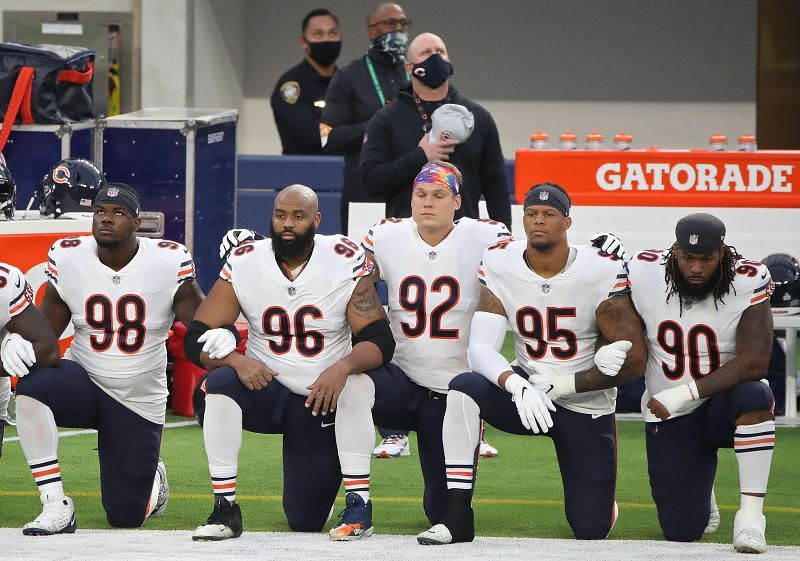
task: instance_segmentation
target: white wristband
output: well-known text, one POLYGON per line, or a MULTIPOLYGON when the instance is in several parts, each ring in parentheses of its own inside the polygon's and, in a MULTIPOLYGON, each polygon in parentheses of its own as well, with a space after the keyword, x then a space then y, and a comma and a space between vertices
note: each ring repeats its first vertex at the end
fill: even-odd
POLYGON ((568 375, 558 375, 554 377, 553 382, 555 393, 560 397, 568 395, 572 395, 576 393, 576 381, 575 374, 570 374, 568 375))
POLYGON ((692 380, 691 382, 687 384, 691 396, 691 400, 693 401, 699 399, 699 392, 697 388, 695 380, 692 380))

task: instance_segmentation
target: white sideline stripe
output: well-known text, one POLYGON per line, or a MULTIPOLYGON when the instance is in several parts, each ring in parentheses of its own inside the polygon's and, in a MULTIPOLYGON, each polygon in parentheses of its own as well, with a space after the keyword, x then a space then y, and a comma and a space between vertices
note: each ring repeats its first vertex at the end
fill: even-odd
MULTIPOLYGON (((18 561, 71 560, 102 559, 106 561, 151 561, 155 558, 168 558, 172 561, 210 561, 272 558, 287 561, 321 559, 328 561, 351 561, 355 558, 388 561, 440 560, 446 557, 463 561, 477 561, 489 559, 500 561, 517 561, 521 558, 535 558, 539 561, 635 561, 646 559, 693 561, 729 561, 736 556, 730 543, 682 543, 662 541, 605 540, 583 541, 568 539, 507 538, 477 537, 473 543, 438 546, 419 546, 413 535, 377 534, 353 544, 332 543, 326 533, 246 532, 239 538, 217 542, 192 542, 190 531, 138 530, 84 530, 79 528, 75 534, 42 538, 33 538, 22 535, 18 528, 0 530, 0 541, 3 545, 3 558, 18 561)), ((766 554, 759 555, 759 561, 799 559, 800 546, 770 546, 766 554)))
MULTIPOLYGON (((62 438, 94 434, 98 432, 93 429, 87 429, 85 430, 77 430, 63 431, 58 433, 59 438, 62 438)), ((163 428, 179 428, 188 426, 197 425, 197 421, 191 420, 193 421, 183 421, 166 423, 163 428)), ((12 442, 18 442, 19 438, 18 436, 3 438, 3 443, 12 442)))

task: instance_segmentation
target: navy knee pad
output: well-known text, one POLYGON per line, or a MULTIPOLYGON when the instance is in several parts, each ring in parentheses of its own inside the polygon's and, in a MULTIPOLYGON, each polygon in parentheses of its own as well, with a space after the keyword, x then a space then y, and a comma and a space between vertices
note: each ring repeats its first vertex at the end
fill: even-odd
POLYGON ((206 395, 216 394, 228 396, 241 405, 241 398, 250 391, 241 383, 235 370, 229 367, 221 367, 210 371, 206 379, 206 395))
POLYGON ((742 415, 752 411, 767 411, 772 409, 774 401, 772 392, 768 385, 758 381, 747 381, 739 384, 730 390, 730 409, 734 416, 734 421, 742 415))

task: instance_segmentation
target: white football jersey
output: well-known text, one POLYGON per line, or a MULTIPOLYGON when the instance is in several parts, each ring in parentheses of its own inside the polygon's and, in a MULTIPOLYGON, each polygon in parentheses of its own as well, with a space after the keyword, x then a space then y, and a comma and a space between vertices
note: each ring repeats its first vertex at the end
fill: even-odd
MULTIPOLYGON (((633 302, 645 324, 648 349, 648 360, 645 378, 647 391, 643 404, 653 395, 665 389, 688 383, 709 374, 736 356, 736 333, 741 316, 746 309, 769 299, 771 278, 766 266, 754 261, 740 260, 737 264, 731 291, 714 305, 713 295, 701 301, 684 302, 682 311, 678 294, 673 294, 667 303, 668 287, 665 278, 665 259, 667 251, 641 251, 628 263, 633 302)), ((689 402, 683 409, 673 413, 673 417, 684 415, 699 407, 706 398, 689 402)), ((659 420, 643 407, 647 422, 655 422, 659 420)))
POLYGON ((347 307, 359 279, 371 273, 373 269, 364 252, 356 243, 341 235, 326 236, 317 234, 314 239, 314 246, 310 259, 293 280, 288 279, 277 262, 270 239, 244 243, 234 250, 220 272, 220 278, 231 283, 249 327, 246 355, 259 360, 280 375, 274 379, 296 394, 308 396, 308 387, 328 367, 351 352, 351 332, 347 319, 347 307))
POLYGON ((180 285, 196 278, 192 257, 184 246, 176 242, 140 237, 137 253, 125 267, 117 272, 103 264, 97 256, 97 244, 92 235, 58 240, 49 250, 47 272, 48 278, 70 310, 75 336, 64 357, 81 365, 97 385, 113 398, 149 421, 160 424, 164 422, 167 395, 166 370, 167 359, 165 342, 174 319, 173 298, 180 285))
POLYGON ((27 307, 33 303, 33 294, 30 286, 20 270, 8 264, 0 262, 0 342, 6 336, 7 332, 6 326, 11 319, 24 311, 27 307))
MULTIPOLYGON (((592 368, 596 342, 600 334, 596 319, 596 309, 608 298, 629 293, 628 282, 623 261, 615 257, 601 255, 599 249, 589 246, 571 246, 571 257, 565 270, 547 280, 528 268, 524 255, 527 245, 526 239, 495 246, 486 250, 478 278, 503 304, 515 341, 516 361, 527 373, 534 373, 529 363, 542 362, 565 374, 572 374, 592 368)), ((616 388, 580 393, 558 399, 557 404, 573 411, 598 415, 611 413, 615 411, 616 388)))
POLYGON ((460 219, 446 238, 434 247, 429 245, 419 236, 414 219, 383 219, 369 231, 362 244, 373 257, 388 288, 389 318, 396 346, 392 362, 402 369, 410 379, 419 385, 440 392, 446 392, 452 377, 469 370, 467 350, 471 320, 479 301, 480 287, 476 275, 484 249, 511 236, 503 223, 465 218, 460 219))

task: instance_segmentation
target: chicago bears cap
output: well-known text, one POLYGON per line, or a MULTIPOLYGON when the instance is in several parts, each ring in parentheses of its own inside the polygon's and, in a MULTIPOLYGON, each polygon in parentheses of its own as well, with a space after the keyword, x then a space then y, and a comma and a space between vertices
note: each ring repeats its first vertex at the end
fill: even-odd
POLYGON ((708 254, 718 250, 723 243, 726 231, 725 225, 719 218, 707 213, 695 213, 686 216, 678 221, 675 232, 678 245, 685 252, 696 254, 708 254))
POLYGON ((475 123, 473 114, 464 106, 457 104, 444 104, 435 110, 431 116, 431 123, 430 142, 436 144, 444 140, 455 140, 460 144, 466 142, 473 132, 475 123))

